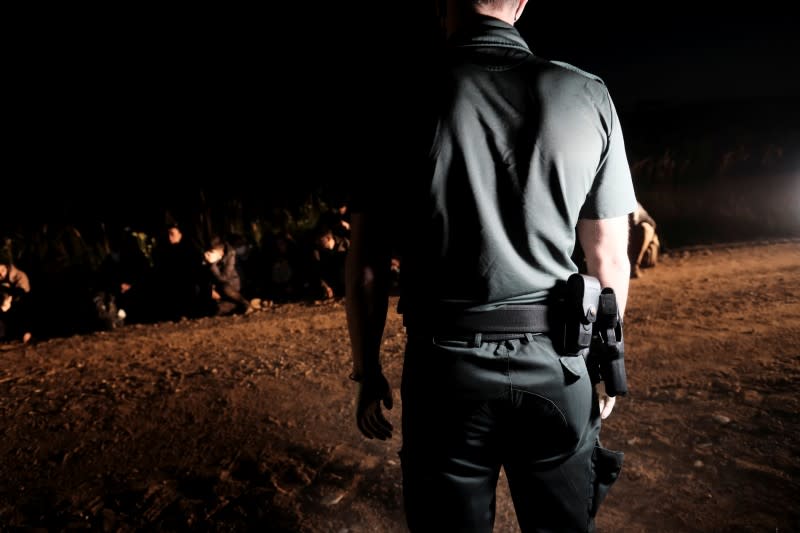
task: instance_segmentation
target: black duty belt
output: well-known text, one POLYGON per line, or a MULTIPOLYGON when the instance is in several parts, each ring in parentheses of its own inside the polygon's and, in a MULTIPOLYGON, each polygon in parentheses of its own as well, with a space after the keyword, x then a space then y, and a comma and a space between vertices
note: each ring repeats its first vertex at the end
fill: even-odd
POLYGON ((553 317, 551 307, 544 304, 511 304, 489 310, 481 311, 467 311, 455 313, 443 311, 442 312, 421 314, 413 317, 404 315, 404 324, 411 333, 421 333, 434 335, 461 336, 481 335, 485 341, 519 338, 525 334, 548 333, 552 328, 553 317))

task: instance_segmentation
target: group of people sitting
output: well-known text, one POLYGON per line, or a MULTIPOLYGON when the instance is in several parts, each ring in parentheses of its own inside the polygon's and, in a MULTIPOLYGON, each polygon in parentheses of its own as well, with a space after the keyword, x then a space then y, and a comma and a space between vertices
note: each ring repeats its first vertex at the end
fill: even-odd
POLYGON ((262 303, 285 302, 293 300, 324 300, 344 297, 344 264, 349 242, 344 226, 334 227, 322 219, 310 234, 299 240, 286 230, 268 236, 258 247, 238 235, 212 237, 203 248, 187 240, 178 224, 173 224, 167 230, 167 241, 153 250, 152 265, 136 266, 146 263, 146 257, 130 253, 126 260, 110 263, 104 271, 104 289, 114 296, 117 314, 123 308, 125 316, 133 320, 172 320, 217 315, 248 314, 262 307, 262 303))
MULTIPOLYGON (((259 246, 252 245, 238 235, 212 237, 205 246, 195 245, 178 224, 170 224, 148 258, 136 236, 130 232, 123 232, 109 242, 109 251, 90 285, 95 327, 108 330, 128 322, 149 322, 219 315, 248 314, 266 305, 297 300, 323 300, 343 297, 345 260, 349 247, 349 222, 343 210, 323 216, 313 231, 300 240, 287 230, 269 234, 259 246)), ((8 260, 0 260, 0 339, 17 339, 28 343, 36 330, 35 307, 43 304, 44 298, 33 298, 31 280, 27 273, 8 260)), ((656 266, 660 245, 654 218, 640 205, 630 218, 629 254, 631 263, 631 277, 638 278, 644 269, 656 266)), ((400 259, 394 258, 393 268, 399 279, 400 259)))
MULTIPOLYGON (((103 259, 91 269, 84 263, 75 267, 74 246, 57 241, 54 248, 65 248, 74 252, 56 252, 58 259, 27 256, 23 255, 20 267, 4 253, 0 258, 0 341, 17 340, 29 342, 33 336, 49 337, 114 328, 127 323, 147 323, 213 316, 247 314, 275 303, 304 300, 317 301, 342 298, 344 294, 344 264, 349 245, 349 225, 344 211, 322 217, 313 229, 296 237, 287 229, 271 232, 256 244, 237 234, 217 235, 200 244, 177 223, 170 224, 156 240, 128 230, 106 233, 103 259)), ((68 232, 71 240, 77 232, 68 232)))

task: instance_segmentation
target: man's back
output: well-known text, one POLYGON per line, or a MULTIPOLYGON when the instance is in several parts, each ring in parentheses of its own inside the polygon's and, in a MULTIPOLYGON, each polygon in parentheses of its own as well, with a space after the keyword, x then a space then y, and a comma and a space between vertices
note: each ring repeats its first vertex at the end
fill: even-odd
POLYGON ((410 226, 428 242, 404 258, 404 278, 409 286, 404 294, 406 308, 426 307, 424 300, 444 301, 474 307, 513 302, 522 303, 542 301, 556 284, 578 270, 571 259, 575 244, 575 230, 579 217, 605 218, 627 214, 635 203, 621 132, 613 106, 602 80, 568 65, 547 61, 533 55, 514 28, 487 16, 469 32, 454 36, 434 107, 436 130, 431 149, 433 174, 426 186, 431 203, 421 219, 427 227, 410 226))

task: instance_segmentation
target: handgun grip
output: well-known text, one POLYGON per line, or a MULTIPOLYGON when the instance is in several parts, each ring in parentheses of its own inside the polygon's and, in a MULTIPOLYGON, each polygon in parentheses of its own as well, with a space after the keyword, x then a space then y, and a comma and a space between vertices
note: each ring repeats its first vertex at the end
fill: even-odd
POLYGON ((600 373, 605 384, 606 393, 610 396, 623 396, 627 394, 627 383, 624 359, 624 350, 623 327, 619 314, 618 304, 613 289, 606 287, 601 292, 598 307, 598 317, 595 326, 602 342, 600 364, 600 373))
POLYGON ((624 357, 620 349, 619 354, 615 356, 612 354, 607 354, 600 363, 600 372, 605 384, 605 391, 610 396, 624 396, 628 393, 624 357))

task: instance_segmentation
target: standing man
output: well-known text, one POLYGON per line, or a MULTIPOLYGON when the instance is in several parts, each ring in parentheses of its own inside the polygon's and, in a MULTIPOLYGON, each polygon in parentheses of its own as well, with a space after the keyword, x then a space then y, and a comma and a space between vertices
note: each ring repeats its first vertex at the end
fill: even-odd
MULTIPOLYGON (((603 81, 572 66, 535 57, 514 26, 528 0, 450 0, 447 11, 448 42, 424 123, 431 128, 422 147, 423 161, 416 172, 405 171, 389 187, 391 198, 358 190, 354 196, 347 278, 346 304, 353 359, 352 379, 358 382, 357 427, 367 438, 388 439, 394 430, 381 409, 393 407, 392 389, 381 368, 379 353, 387 313, 392 241, 384 238, 390 226, 399 238, 402 263, 400 304, 407 335, 401 391, 403 498, 410 531, 490 532, 494 524, 496 485, 501 467, 505 470, 520 526, 523 531, 591 532, 600 502, 620 471, 622 454, 600 446, 600 421, 611 413, 615 400, 594 384, 584 358, 566 353, 560 344, 565 332, 559 313, 560 286, 579 269, 570 258, 577 244, 583 247, 589 275, 615 291, 620 315, 624 312, 630 273, 627 251, 628 216, 637 207, 619 119, 603 81), (400 217, 388 213, 390 205, 413 206, 400 217)), ((391 170, 418 154, 408 153, 384 164, 391 170)))

